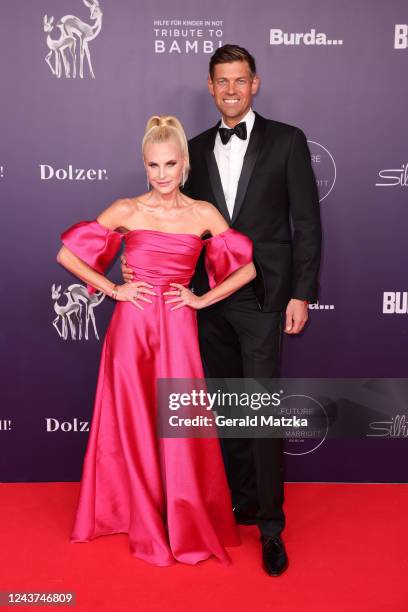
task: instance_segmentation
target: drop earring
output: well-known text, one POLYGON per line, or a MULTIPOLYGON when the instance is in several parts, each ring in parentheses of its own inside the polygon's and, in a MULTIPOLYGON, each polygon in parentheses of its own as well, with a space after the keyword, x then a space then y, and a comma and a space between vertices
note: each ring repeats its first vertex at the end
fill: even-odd
POLYGON ((151 187, 149 180, 148 175, 146 175, 147 186, 147 190, 150 191, 151 187))

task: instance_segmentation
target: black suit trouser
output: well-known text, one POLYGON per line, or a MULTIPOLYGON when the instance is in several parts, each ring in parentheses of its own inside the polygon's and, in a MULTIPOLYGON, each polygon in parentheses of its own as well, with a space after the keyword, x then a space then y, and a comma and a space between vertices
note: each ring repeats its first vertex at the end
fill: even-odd
MULTIPOLYGON (((256 300, 253 285, 249 284, 219 303, 198 311, 198 321, 201 354, 205 365, 207 376, 211 378, 275 378, 279 376, 279 359, 281 336, 282 312, 265 313, 261 311, 256 300)), ((274 536, 280 534, 285 525, 285 517, 283 509, 284 495, 284 469, 283 438, 225 438, 221 440, 226 471, 231 491, 233 506, 249 506, 257 508, 257 523, 263 535, 274 536)))

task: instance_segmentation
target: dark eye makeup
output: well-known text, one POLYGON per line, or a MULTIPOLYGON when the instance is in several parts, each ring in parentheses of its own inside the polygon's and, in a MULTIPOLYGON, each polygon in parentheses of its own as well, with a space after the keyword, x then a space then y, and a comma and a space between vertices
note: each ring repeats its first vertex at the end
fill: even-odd
MULTIPOLYGON (((166 166, 167 165, 173 166, 177 164, 177 162, 176 160, 172 160, 168 162, 166 162, 166 166)), ((151 167, 155 167, 158 165, 154 162, 151 162, 147 164, 149 165, 147 166, 151 167)))

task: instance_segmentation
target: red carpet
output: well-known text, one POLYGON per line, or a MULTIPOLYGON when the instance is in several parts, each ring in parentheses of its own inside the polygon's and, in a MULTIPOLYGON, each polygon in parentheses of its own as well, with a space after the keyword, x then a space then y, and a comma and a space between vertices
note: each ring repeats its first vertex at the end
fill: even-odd
MULTIPOLYGON (((258 534, 256 527, 241 527, 243 546, 229 549, 233 563, 226 568, 214 560, 209 560, 193 567, 180 564, 164 568, 153 567, 130 556, 126 534, 101 537, 89 543, 70 543, 69 538, 79 487, 77 483, 0 484, 0 526, 1 534, 0 591, 76 591, 78 611, 140 612, 185 611, 235 612, 248 610, 286 612, 408 612, 408 485, 354 484, 287 484, 285 504, 287 527, 284 534, 290 565, 285 574, 277 578, 268 577, 261 568, 258 534)), ((49 610, 56 608, 28 606, 22 609, 49 610)))

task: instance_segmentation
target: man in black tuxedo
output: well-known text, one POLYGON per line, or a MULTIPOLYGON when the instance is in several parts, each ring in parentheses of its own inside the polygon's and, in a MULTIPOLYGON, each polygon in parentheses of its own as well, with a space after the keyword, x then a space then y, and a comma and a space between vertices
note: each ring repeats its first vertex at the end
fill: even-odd
MULTIPOLYGON (((231 377, 277 377, 279 373, 279 354, 282 312, 285 312, 285 332, 294 335, 301 331, 308 317, 307 302, 317 300, 317 281, 320 259, 321 231, 318 193, 305 134, 296 127, 263 118, 252 110, 252 98, 260 87, 254 59, 244 48, 233 45, 223 45, 211 57, 208 87, 222 118, 218 124, 189 141, 189 150, 191 169, 184 191, 193 198, 211 202, 218 208, 230 225, 253 240, 257 279, 221 302, 198 311, 199 332, 201 353, 210 377, 218 378, 231 377), (293 224, 292 236, 290 217, 293 224)), ((283 440, 279 438, 227 439, 222 441, 234 509, 238 523, 257 523, 261 532, 264 567, 270 575, 279 575, 287 566, 286 552, 280 535, 285 525, 283 479, 283 440)), ((193 283, 195 293, 202 294, 209 290, 202 254, 193 283)))
MULTIPOLYGON (((197 311, 201 353, 210 378, 270 378, 279 376, 279 356, 283 312, 285 317, 285 333, 298 334, 308 319, 307 303, 317 299, 317 280, 320 260, 321 232, 318 194, 305 135, 299 128, 267 119, 252 110, 252 98, 257 92, 260 81, 253 56, 240 46, 224 45, 215 52, 210 61, 208 88, 223 119, 216 125, 189 141, 190 173, 183 191, 195 199, 211 202, 217 207, 231 226, 252 238, 257 276, 255 280, 217 304, 197 311)), ((285 526, 283 476, 283 440, 279 438, 223 439, 223 451, 236 519, 239 524, 258 524, 261 533, 263 565, 269 575, 280 575, 288 565, 284 544, 280 535, 285 526)), ((194 291, 200 295, 210 290, 202 252, 193 281, 194 291)))

